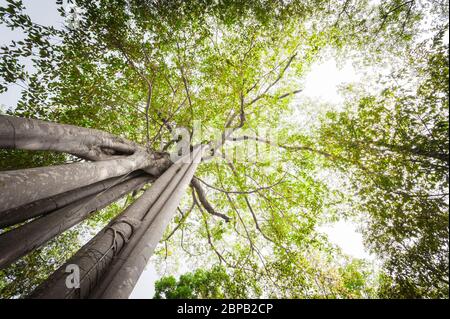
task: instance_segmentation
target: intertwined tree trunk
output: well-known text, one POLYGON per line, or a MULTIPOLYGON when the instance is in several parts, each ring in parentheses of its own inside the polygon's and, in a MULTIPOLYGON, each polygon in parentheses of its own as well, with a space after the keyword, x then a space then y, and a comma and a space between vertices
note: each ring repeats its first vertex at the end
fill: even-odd
POLYGON ((85 201, 88 196, 95 195, 108 190, 113 186, 138 176, 139 172, 134 172, 126 177, 126 175, 105 180, 74 190, 63 193, 14 208, 0 212, 0 228, 15 225, 26 220, 43 215, 66 206, 77 201, 81 200, 85 201))
POLYGON ((121 214, 112 221, 65 264, 61 267, 29 297, 36 298, 127 298, 132 290, 176 209, 186 188, 190 183, 203 152, 203 147, 198 147, 172 165, 167 154, 150 153, 135 143, 97 130, 0 115, 0 147, 33 150, 49 150, 69 153, 89 161, 79 163, 11 171, 0 172, 0 228, 27 222, 0 235, 0 270, 86 218, 92 213, 107 206, 130 192, 137 190, 153 179, 155 183, 121 214), (80 287, 76 289, 67 287, 65 270, 67 264, 76 264, 80 269, 80 287))
POLYGON ((46 215, 0 235, 0 268, 7 266, 19 258, 30 252, 88 217, 90 213, 94 212, 103 208, 114 202, 129 193, 142 187, 148 180, 147 176, 132 179, 113 186, 107 190, 97 194, 89 196, 52 212, 46 215))
POLYGON ((54 274, 30 296, 34 298, 84 298, 88 297, 127 298, 139 277, 171 218, 183 194, 193 175, 199 160, 201 151, 198 147, 194 152, 194 163, 183 163, 185 158, 178 161, 174 164, 140 197, 100 232, 64 265, 59 268, 54 274), (75 264, 80 266, 80 289, 74 290, 68 289, 65 284, 66 275, 65 270, 68 264, 75 264))

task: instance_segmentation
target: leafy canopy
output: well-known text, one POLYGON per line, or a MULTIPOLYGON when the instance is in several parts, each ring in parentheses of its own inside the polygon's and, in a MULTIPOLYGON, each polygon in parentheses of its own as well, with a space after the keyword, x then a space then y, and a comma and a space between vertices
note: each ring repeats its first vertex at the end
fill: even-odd
MULTIPOLYGON (((373 3, 363 0, 331 1, 124 1, 56 1, 64 23, 60 29, 32 23, 20 0, 10 0, 0 10, 1 21, 9 28, 20 28, 25 39, 1 47, 0 91, 4 92, 12 82, 25 87, 16 107, 10 106, 7 113, 100 129, 131 139, 153 150, 170 152, 176 150, 177 129, 186 128, 193 138, 191 144, 216 142, 227 127, 237 139, 217 146, 216 157, 200 165, 195 176, 198 186, 187 193, 162 241, 154 260, 175 269, 178 263, 187 263, 197 270, 176 280, 172 277, 163 278, 156 285, 157 297, 242 297, 246 296, 363 298, 376 295, 400 297, 444 297, 448 287, 448 235, 448 156, 448 111, 444 110, 448 100, 448 49, 439 42, 430 48, 424 44, 414 47, 425 14, 437 14, 436 29, 441 33, 448 18, 445 3, 390 0, 373 3), (325 49, 377 66, 388 58, 400 58, 408 70, 416 69, 422 79, 416 91, 405 91, 405 85, 387 86, 380 96, 367 94, 349 99, 344 112, 331 112, 307 133, 291 119, 302 88, 300 81, 325 49), (360 216, 368 245, 384 261, 380 289, 370 264, 346 256, 317 229, 320 225, 345 216, 360 216), (322 177, 326 174, 345 177, 349 188, 337 189, 322 177), (422 51, 421 60, 407 52, 422 51), (25 66, 27 59, 32 61, 34 73, 25 66), (256 136, 263 129, 270 129, 270 135, 256 136)), ((78 160, 58 155, 2 150, 0 168, 7 169, 45 165, 78 160)), ((1 295, 9 297, 25 294, 46 275, 36 279, 26 286, 23 280, 25 267, 17 263, 2 273, 0 288, 15 285, 16 289, 2 288, 1 295)), ((35 258, 19 261, 34 269, 50 262, 53 270, 64 258, 41 261, 35 258)), ((104 223, 121 209, 117 205, 102 211, 104 217, 87 223, 104 223)), ((59 240, 61 247, 73 243, 59 240)))

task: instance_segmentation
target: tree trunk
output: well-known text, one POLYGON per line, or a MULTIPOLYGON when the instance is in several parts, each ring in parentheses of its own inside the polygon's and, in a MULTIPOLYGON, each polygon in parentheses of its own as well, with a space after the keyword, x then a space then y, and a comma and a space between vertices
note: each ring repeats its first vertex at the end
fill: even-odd
MULTIPOLYGON (((134 260, 135 248, 154 219, 163 214, 165 217, 156 221, 157 225, 153 234, 154 238, 143 238, 150 240, 148 244, 153 247, 150 251, 146 251, 148 259, 174 212, 188 183, 192 179, 197 163, 191 164, 184 164, 184 157, 174 164, 137 200, 98 234, 68 261, 53 274, 30 295, 31 298, 80 298, 93 297, 95 293, 102 292, 113 278, 115 273, 119 272, 123 259, 129 256, 134 260), (70 289, 66 287, 65 281, 67 274, 65 270, 68 264, 77 264, 80 269, 80 289, 70 289)), ((132 289, 144 267, 139 266, 129 284, 132 289)), ((201 155, 201 151, 199 147, 194 151, 198 163, 201 155)), ((123 292, 122 297, 127 293, 123 292)))
POLYGON ((143 174, 138 171, 127 176, 123 176, 111 178, 104 181, 102 181, 74 190, 43 199, 18 207, 4 211, 0 211, 0 228, 2 228, 20 223, 32 218, 40 216, 61 208, 90 195, 97 194, 109 188, 119 182, 123 182, 143 174))
POLYGON ((113 135, 102 131, 74 126, 54 123, 40 120, 0 115, 0 148, 10 148, 30 150, 50 150, 72 154, 81 158, 92 160, 100 160, 109 159, 113 156, 118 155, 130 155, 140 148, 136 143, 113 135))
POLYGON ((31 119, 27 119, 0 115, 0 147, 34 150, 49 150, 67 152, 85 158, 102 161, 91 163, 79 163, 14 171, 0 172, 0 206, 2 211, 31 203, 38 200, 76 189, 110 178, 126 174, 138 169, 142 169, 154 176, 158 176, 168 168, 171 164, 168 154, 158 153, 147 153, 145 149, 132 142, 101 131, 31 119))
POLYGON ((139 169, 143 169, 149 167, 146 171, 157 175, 161 167, 158 162, 150 158, 148 154, 140 151, 132 155, 115 159, 95 162, 79 163, 11 171, 0 172, 0 192, 2 195, 0 198, 0 207, 5 210, 20 206, 65 192, 69 191, 111 178, 126 174, 139 169))
POLYGON ((28 223, 24 225, 0 235, 0 269, 4 268, 19 258, 32 251, 69 228, 75 225, 86 218, 91 213, 107 206, 118 199, 134 190, 140 189, 149 180, 149 176, 140 176, 114 186, 98 194, 91 195, 66 206, 51 213, 28 223))
POLYGON ((202 155, 202 147, 199 147, 200 151, 194 156, 194 160, 189 166, 186 172, 177 184, 175 188, 166 189, 164 193, 158 201, 149 212, 149 216, 151 216, 151 224, 147 227, 141 227, 132 238, 118 257, 114 259, 114 264, 108 268, 108 273, 102 281, 101 285, 97 286, 91 295, 90 298, 121 299, 127 299, 133 290, 135 285, 145 268, 157 245, 163 236, 164 232, 175 213, 181 199, 194 174, 202 155))

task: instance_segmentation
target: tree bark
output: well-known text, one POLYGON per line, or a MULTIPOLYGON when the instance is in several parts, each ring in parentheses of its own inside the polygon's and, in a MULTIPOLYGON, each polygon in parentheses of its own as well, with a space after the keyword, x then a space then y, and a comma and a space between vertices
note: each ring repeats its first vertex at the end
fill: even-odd
POLYGON ((38 200, 76 189, 110 178, 126 174, 138 169, 142 169, 157 177, 168 168, 171 163, 167 153, 147 153, 145 149, 133 142, 101 131, 31 119, 0 115, 0 147, 33 150, 50 150, 70 153, 83 158, 99 161, 94 163, 79 163, 14 171, 0 172, 0 206, 2 210, 6 210, 31 203, 38 200))
POLYGON ((197 193, 199 200, 202 205, 208 213, 214 216, 217 216, 223 219, 228 223, 231 219, 227 216, 223 214, 216 212, 212 205, 208 201, 204 190, 201 186, 199 182, 196 178, 192 178, 191 185, 196 193, 197 193))
POLYGON ((95 161, 109 159, 113 156, 120 155, 130 155, 140 148, 136 143, 99 130, 85 128, 69 125, 53 123, 40 120, 0 115, 0 148, 10 148, 30 150, 48 150, 69 153, 82 158, 95 161))
MULTIPOLYGON (((186 164, 181 159, 175 163, 137 200, 98 234, 68 261, 53 274, 30 295, 31 298, 81 298, 92 297, 94 291, 100 290, 107 285, 107 281, 111 280, 111 275, 105 277, 105 273, 112 274, 116 272, 110 270, 112 263, 116 266, 116 271, 124 255, 122 251, 136 246, 145 231, 158 213, 168 203, 176 208, 183 192, 193 175, 193 171, 198 163, 192 168, 190 163, 186 164), (80 289, 70 289, 66 287, 65 280, 66 276, 65 269, 68 264, 77 264, 80 269, 80 289), (179 197, 169 197, 177 188, 179 197), (92 291, 92 288, 97 286, 101 287, 92 291), (188 168, 190 173, 186 175, 188 168)), ((197 148, 196 153, 199 161, 201 151, 197 148)), ((162 234, 154 233, 158 237, 156 243, 160 240, 162 234)), ((162 232, 165 227, 163 223, 159 223, 162 232)))
POLYGON ((114 186, 98 194, 91 195, 66 206, 51 213, 28 223, 24 225, 0 235, 0 269, 4 268, 19 258, 32 251, 69 228, 75 225, 89 216, 89 214, 105 207, 132 191, 140 188, 149 180, 149 176, 140 176, 114 186))
POLYGON ((176 183, 175 187, 168 187, 149 211, 146 221, 150 221, 149 227, 140 227, 133 236, 118 257, 114 259, 114 264, 108 268, 108 272, 102 281, 90 295, 91 298, 120 299, 127 299, 133 290, 135 285, 147 264, 170 221, 174 215, 181 199, 193 176, 197 167, 200 162, 204 147, 200 146, 194 151, 193 162, 189 166, 179 182, 176 183))
POLYGON ((165 156, 157 159, 151 157, 145 152, 138 151, 132 155, 115 159, 95 162, 78 163, 11 171, 0 172, 0 206, 3 210, 7 210, 62 193, 83 187, 106 179, 123 175, 139 169, 143 169, 150 174, 157 176, 168 167, 168 160, 165 156))
POLYGON ((2 228, 20 223, 32 218, 47 214, 53 211, 61 208, 90 195, 97 194, 105 190, 119 182, 123 182, 143 174, 137 171, 126 176, 115 177, 102 181, 74 190, 36 201, 25 205, 4 211, 0 211, 0 228, 2 228))

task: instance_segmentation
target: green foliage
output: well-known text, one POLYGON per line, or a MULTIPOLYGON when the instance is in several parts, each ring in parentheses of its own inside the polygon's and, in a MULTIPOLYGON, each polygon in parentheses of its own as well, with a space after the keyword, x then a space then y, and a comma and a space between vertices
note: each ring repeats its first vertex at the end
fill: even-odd
POLYGON ((22 150, 10 150, 0 149, 0 171, 5 170, 22 169, 36 167, 55 165, 65 163, 67 156, 64 154, 46 151, 40 151, 34 152, 22 150))
MULTIPOLYGON (((256 136, 259 129, 270 129, 282 147, 252 141, 228 142, 219 150, 223 156, 202 163, 196 173, 213 208, 231 219, 227 222, 209 214, 187 193, 157 252, 157 264, 187 262, 199 269, 176 280, 172 277, 163 278, 157 285, 157 296, 169 298, 199 298, 260 296, 307 298, 366 298, 375 296, 376 283, 370 265, 350 258, 328 243, 318 230, 321 223, 357 214, 368 216, 363 225, 368 244, 385 262, 380 281, 380 296, 400 297, 405 296, 444 297, 446 277, 448 289, 448 241, 448 212, 447 197, 440 195, 448 191, 448 86, 448 51, 437 37, 433 48, 422 44, 416 48, 425 56, 404 56, 404 52, 410 52, 428 3, 391 0, 372 4, 365 0, 331 1, 316 0, 304 1, 181 1, 101 1, 69 0, 75 9, 67 10, 57 1, 58 9, 65 21, 62 29, 36 25, 26 14, 22 2, 10 0, 0 10, 1 24, 22 30, 25 39, 0 48, 0 93, 13 83, 25 87, 17 106, 9 105, 7 113, 100 129, 133 140, 155 150, 173 151, 176 138, 172 133, 178 128, 187 128, 193 136, 192 144, 215 142, 226 126, 238 128, 234 136, 256 136), (388 87, 380 96, 366 94, 350 101, 348 109, 341 113, 331 112, 318 131, 306 131, 291 121, 301 80, 313 63, 319 60, 324 49, 375 64, 384 59, 401 57, 420 78, 420 85, 412 91, 404 84, 388 87), (335 178, 348 177, 349 189, 337 189, 322 176, 331 173, 335 178), (244 160, 249 149, 260 154, 271 151, 274 157, 244 160), (23 62, 31 58, 35 72, 28 71, 23 62), (430 270, 418 272, 419 265, 425 261, 430 270), (207 132, 208 136, 199 136, 200 130, 207 132)), ((12 297, 28 291, 48 274, 58 263, 46 264, 49 256, 37 251, 0 276, 2 295, 12 297), (23 280, 26 270, 39 278, 29 283, 23 280)), ((14 169, 67 163, 78 159, 56 154, 0 150, 0 169, 14 169)), ((117 203, 91 218, 79 231, 81 236, 65 234, 70 240, 55 240, 59 250, 50 250, 53 260, 62 260, 80 244, 80 239, 108 221, 133 199, 130 195, 126 203, 117 203)), ((432 24, 441 34, 446 21, 444 2, 432 2, 431 9, 440 15, 432 24)), ((401 71, 407 83, 410 73, 401 71)))
POLYGON ((448 185, 449 145, 448 126, 449 80, 448 47, 436 39, 425 54, 409 56, 412 63, 407 70, 401 70, 396 82, 414 81, 414 76, 419 76, 416 92, 408 90, 406 85, 389 87, 379 96, 367 96, 360 98, 357 105, 349 102, 349 110, 338 114, 330 113, 320 130, 320 141, 326 141, 324 147, 332 153, 335 158, 333 165, 348 171, 357 197, 353 198, 354 205, 364 218, 366 243, 384 262, 384 272, 380 292, 381 296, 413 298, 423 297, 444 298, 448 296, 449 262, 448 258, 449 244, 448 185))
POLYGON ((163 277, 155 283, 155 292, 154 299, 199 299, 212 298, 216 299, 231 298, 248 298, 251 294, 250 287, 246 286, 241 282, 234 282, 227 273, 225 267, 215 266, 211 270, 197 269, 196 272, 183 274, 177 281, 173 276, 163 277))

